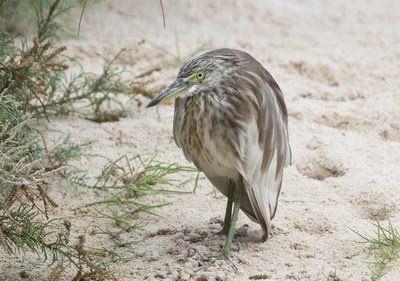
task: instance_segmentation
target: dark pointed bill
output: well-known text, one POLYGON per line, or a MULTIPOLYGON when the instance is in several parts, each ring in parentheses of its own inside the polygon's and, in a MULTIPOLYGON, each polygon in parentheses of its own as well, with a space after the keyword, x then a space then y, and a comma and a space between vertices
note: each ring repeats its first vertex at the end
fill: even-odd
POLYGON ((166 98, 172 98, 174 97, 185 89, 185 84, 183 79, 176 79, 172 84, 167 87, 161 92, 152 100, 149 103, 146 107, 151 107, 156 105, 166 98))

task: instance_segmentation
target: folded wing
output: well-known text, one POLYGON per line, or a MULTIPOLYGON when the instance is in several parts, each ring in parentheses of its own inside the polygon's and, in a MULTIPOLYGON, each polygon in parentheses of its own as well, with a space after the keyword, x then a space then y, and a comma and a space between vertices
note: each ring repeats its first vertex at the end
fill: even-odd
POLYGON ((280 191, 282 183, 283 168, 291 163, 291 153, 289 144, 287 122, 287 112, 282 93, 271 76, 271 82, 263 84, 260 90, 259 95, 256 99, 257 108, 249 122, 242 143, 242 148, 243 156, 238 165, 238 169, 244 179, 245 190, 250 200, 254 213, 264 232, 267 238, 270 231, 270 220, 274 217, 276 210, 280 191))

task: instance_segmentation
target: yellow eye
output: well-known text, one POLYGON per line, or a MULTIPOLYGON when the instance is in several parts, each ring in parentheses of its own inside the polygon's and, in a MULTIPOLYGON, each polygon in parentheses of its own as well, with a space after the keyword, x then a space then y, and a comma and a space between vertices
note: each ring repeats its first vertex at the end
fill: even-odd
POLYGON ((204 77, 204 73, 200 72, 196 74, 196 78, 198 79, 202 79, 204 77))

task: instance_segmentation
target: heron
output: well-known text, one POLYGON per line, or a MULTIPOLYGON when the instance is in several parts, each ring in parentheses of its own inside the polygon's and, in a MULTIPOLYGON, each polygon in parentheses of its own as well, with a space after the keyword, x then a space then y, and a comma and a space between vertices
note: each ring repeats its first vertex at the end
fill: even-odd
POLYGON ((233 49, 224 48, 210 51, 188 61, 182 65, 175 81, 159 93, 146 107, 151 107, 169 99, 175 99, 173 126, 173 133, 176 144, 181 148, 186 159, 194 164, 219 191, 227 197, 227 202, 223 227, 219 234, 227 235, 225 244, 218 256, 222 259, 229 259, 238 215, 240 209, 253 221, 261 225, 265 241, 271 233, 271 220, 275 215, 282 182, 284 168, 291 164, 291 149, 289 144, 288 123, 288 115, 283 93, 277 83, 268 71, 256 59, 246 52, 233 49))

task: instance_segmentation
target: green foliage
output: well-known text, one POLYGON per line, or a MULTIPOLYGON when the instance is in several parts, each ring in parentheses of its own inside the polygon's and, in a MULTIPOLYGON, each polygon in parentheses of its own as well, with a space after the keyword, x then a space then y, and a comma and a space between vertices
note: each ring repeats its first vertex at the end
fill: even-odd
MULTIPOLYGON (((0 61, 3 62, 7 61, 8 58, 13 57, 16 55, 16 50, 14 46, 14 41, 13 37, 9 34, 5 32, 1 32, 0 30, 0 47, 1 45, 0 52, 0 61)), ((3 83, 5 80, 1 82, 3 83)))
POLYGON ((129 94, 130 89, 122 78, 124 69, 116 66, 116 62, 125 54, 126 50, 122 49, 118 54, 111 59, 104 59, 104 64, 102 73, 98 75, 93 73, 84 72, 83 70, 68 77, 64 73, 52 82, 52 86, 47 93, 46 97, 41 104, 37 104, 32 108, 41 116, 46 113, 67 115, 73 113, 77 114, 85 118, 98 122, 114 121, 118 120, 120 116, 114 116, 108 115, 102 111, 102 107, 111 101, 117 104, 123 109, 123 104, 116 98, 115 94, 129 94), (92 114, 82 113, 82 108, 91 108, 92 114), (79 101, 80 107, 75 103, 79 101))
POLYGON ((31 3, 34 8, 35 12, 35 18, 37 29, 37 35, 39 43, 43 43, 47 40, 56 36, 62 28, 62 27, 57 20, 58 19, 69 11, 71 7, 70 5, 71 1, 60 0, 50 1, 49 0, 45 1, 41 0, 42 1, 32 1, 31 3))
MULTIPOLYGON (((59 62, 58 57, 64 51, 65 47, 56 48, 48 41, 41 46, 36 36, 33 41, 33 46, 29 51, 9 52, 4 51, 0 56, 0 94, 14 96, 20 104, 19 109, 25 112, 31 112, 34 117, 42 117, 51 114, 65 114, 77 113, 84 117, 98 122, 119 120, 119 116, 105 115, 101 107, 108 102, 113 101, 123 107, 122 103, 114 95, 119 93, 126 94, 131 91, 121 77, 123 70, 115 66, 115 62, 123 55, 124 49, 111 60, 105 60, 103 72, 99 75, 82 71, 67 78, 65 71, 68 67, 65 63, 59 62), (92 114, 84 114, 79 111, 75 103, 79 102, 92 110, 92 114)), ((3 41, 6 47, 13 40, 5 33, 0 33, 0 45, 3 41)))
POLYGON ((354 233, 358 234, 363 240, 362 243, 369 244, 371 253, 373 260, 370 262, 368 267, 371 273, 371 280, 381 280, 381 278, 391 270, 394 266, 399 265, 400 259, 400 234, 398 230, 389 222, 386 228, 379 222, 373 224, 376 228, 375 235, 370 237, 364 236, 357 232, 354 233))
POLYGON ((0 101, 2 109, 0 116, 0 203, 1 209, 8 211, 18 197, 22 196, 32 202, 38 195, 36 191, 42 190, 42 178, 46 176, 47 172, 42 160, 40 148, 34 136, 28 120, 24 120, 22 115, 17 111, 18 103, 10 97, 0 96, 0 101))
POLYGON ((180 181, 169 177, 172 175, 183 172, 193 172, 197 171, 195 168, 162 162, 156 161, 153 156, 145 158, 139 154, 131 158, 125 155, 124 155, 114 160, 110 160, 102 170, 101 174, 97 177, 97 181, 94 187, 97 188, 117 189, 129 190, 138 196, 156 192, 169 192, 166 190, 160 190, 154 189, 154 185, 166 185, 179 182, 180 181))
POLYGON ((20 205, 18 209, 10 211, 2 210, 0 216, 1 227, 0 232, 0 239, 1 243, 5 248, 8 253, 21 252, 27 247, 32 251, 36 252, 45 250, 41 246, 45 244, 43 240, 46 235, 46 224, 37 220, 37 211, 33 208, 29 208, 28 206, 20 205))
MULTIPOLYGON (((95 142, 88 142, 80 144, 75 144, 71 139, 67 134, 67 136, 58 140, 49 151, 46 144, 48 162, 53 169, 67 167, 68 163, 71 159, 76 159, 86 155, 85 150, 95 142)), ((63 176, 65 176, 65 171, 60 171, 63 176)), ((43 144, 45 141, 43 138, 43 144)))
POLYGON ((23 7, 28 11, 34 11, 36 26, 36 33, 29 48, 26 42, 21 46, 15 43, 13 35, 4 31, 6 29, 0 27, 0 95, 11 95, 16 98, 19 103, 19 109, 33 114, 33 117, 46 117, 50 114, 66 114, 77 113, 84 117, 98 122, 113 121, 118 120, 120 116, 112 116, 102 110, 108 103, 113 102, 123 107, 121 102, 116 98, 115 94, 126 94, 131 91, 122 77, 124 70, 115 65, 127 50, 121 50, 113 59, 105 59, 103 71, 100 75, 83 71, 67 76, 66 71, 70 64, 79 65, 73 60, 62 57, 65 47, 56 47, 51 39, 60 31, 61 26, 56 20, 69 10, 71 1, 56 1, 41 0, 39 1, 1 1, 3 8, 1 13, 8 18, 12 18, 7 13, 17 13, 23 7), (81 108, 77 108, 77 102, 91 110, 91 112, 82 113, 81 108))
MULTIPOLYGON (((29 1, 29 5, 34 5, 37 25, 37 32, 30 47, 25 43, 21 46, 15 43, 14 37, 2 26, 0 34, 0 245, 10 254, 30 250, 47 258, 50 254, 52 262, 59 261, 63 263, 57 267, 59 274, 60 268, 73 264, 77 271, 75 280, 92 279, 98 280, 112 277, 99 260, 103 254, 84 248, 84 237, 80 237, 76 245, 72 244, 69 235, 70 223, 64 222, 63 227, 56 221, 48 219, 50 209, 58 206, 47 193, 51 176, 60 171, 67 163, 69 159, 80 156, 82 148, 87 145, 75 145, 67 137, 50 149, 47 145, 41 133, 31 125, 35 119, 48 115, 46 111, 58 113, 58 107, 66 104, 62 103, 48 107, 48 101, 52 101, 56 96, 62 98, 64 93, 59 91, 60 85, 64 78, 67 65, 61 62, 59 58, 65 47, 57 47, 49 40, 60 27, 55 21, 67 8, 64 1, 57 0, 53 1, 29 1)), ((2 17, 9 7, 20 8, 21 1, 0 1, 2 17)), ((106 90, 107 82, 100 85, 90 87, 94 93, 97 89, 106 90)), ((109 79, 110 75, 98 79, 93 75, 87 75, 89 81, 109 79)))
MULTIPOLYGON (((138 241, 134 240, 127 241, 121 238, 122 233, 131 232, 137 230, 142 230, 144 225, 141 221, 137 221, 136 216, 140 213, 144 213, 159 216, 155 211, 158 208, 168 205, 170 203, 152 204, 147 204, 137 200, 142 196, 152 194, 186 194, 192 192, 187 192, 168 189, 160 189, 155 187, 187 184, 189 180, 181 180, 173 179, 171 176, 178 174, 190 174, 198 171, 191 167, 184 166, 155 161, 153 157, 144 157, 139 155, 129 158, 126 154, 114 160, 109 160, 102 170, 100 174, 95 177, 96 181, 94 185, 88 184, 85 180, 81 183, 86 187, 101 190, 105 196, 102 200, 89 203, 79 208, 90 208, 93 218, 107 220, 112 222, 113 227, 105 229, 98 228, 90 233, 93 235, 108 235, 114 243, 113 249, 106 249, 108 253, 120 260, 126 260, 126 257, 118 253, 118 249, 138 241)), ((195 177, 191 180, 195 181, 195 177)))
POLYGON ((67 0, 59 0, 55 1, 45 0, 37 0, 33 1, 29 0, 2 0, 0 3, 0 31, 5 31, 9 33, 20 35, 25 35, 33 32, 38 31, 40 41, 43 41, 51 37, 55 37, 63 28, 59 21, 59 20, 71 7, 73 1, 67 0))
POLYGON ((0 244, 9 254, 16 253, 22 253, 28 249, 47 258, 49 254, 53 262, 59 260, 66 266, 72 263, 77 269, 77 276, 94 277, 91 279, 98 279, 102 276, 110 276, 98 259, 100 254, 94 251, 88 251, 83 246, 83 237, 77 245, 72 245, 69 236, 70 223, 64 223, 65 230, 53 221, 46 219, 50 208, 58 206, 47 193, 48 181, 48 176, 58 170, 70 159, 80 155, 81 145, 75 145, 67 138, 50 150, 42 148, 39 144, 38 137, 30 125, 31 121, 24 118, 18 109, 19 103, 10 95, 0 97, 0 234, 0 244))
MULTIPOLYGON (((42 132, 33 126, 36 120, 45 117, 73 114, 98 122, 113 121, 117 120, 122 116, 111 114, 103 109, 111 102, 120 106, 123 112, 124 105, 116 95, 129 94, 132 90, 122 78, 124 69, 116 65, 127 50, 122 50, 113 59, 104 59, 104 66, 100 74, 88 73, 81 68, 78 72, 67 75, 66 70, 71 64, 78 65, 74 60, 63 57, 65 47, 56 45, 53 40, 61 29, 61 25, 57 21, 69 8, 70 1, 54 0, 22 1, 0 0, 0 202, 0 244, 9 254, 20 253, 29 250, 54 262, 59 262, 49 278, 58 281, 65 267, 73 265, 76 270, 75 280, 91 280, 113 279, 113 275, 107 270, 109 258, 123 262, 129 259, 117 250, 138 241, 121 239, 123 233, 141 229, 144 225, 136 216, 140 213, 158 215, 154 210, 168 204, 147 204, 138 199, 147 194, 178 194, 186 192, 156 188, 161 185, 184 184, 191 180, 175 180, 170 176, 182 172, 193 173, 195 169, 174 164, 158 162, 151 158, 123 156, 115 160, 110 160, 99 175, 94 180, 88 178, 85 171, 69 167, 69 160, 82 156, 85 148, 92 143, 74 144, 67 136, 49 147, 42 132), (48 218, 51 209, 58 206, 48 194, 49 184, 55 174, 61 175, 70 183, 100 190, 104 199, 83 206, 90 209, 90 216, 112 222, 113 228, 93 230, 92 235, 107 234, 114 243, 114 247, 97 249, 85 247, 85 236, 80 236, 77 241, 70 237, 71 223, 67 221, 52 220, 48 218), (18 20, 8 22, 3 19, 18 19, 20 15, 33 16, 36 27, 31 43, 25 38, 22 45, 16 42, 15 35, 20 35, 18 20), (26 14, 21 14, 21 9, 25 10, 26 14)), ((147 71, 138 77, 149 75, 147 71)), ((199 176, 196 176, 196 187, 199 176)))
POLYGON ((61 75, 62 71, 66 69, 67 65, 59 62, 58 57, 65 49, 66 47, 54 48, 53 44, 49 41, 42 44, 38 35, 34 37, 32 47, 28 49, 26 47, 21 49, 15 45, 11 36, 4 32, 0 34, 0 43, 4 43, 7 49, 13 48, 13 51, 7 51, 0 53, 0 79, 1 83, 0 90, 0 94, 4 96, 9 95, 13 97, 20 104, 18 109, 24 112, 32 112, 35 107, 35 103, 40 103, 43 107, 43 101, 49 92, 53 92, 53 86, 61 75))

